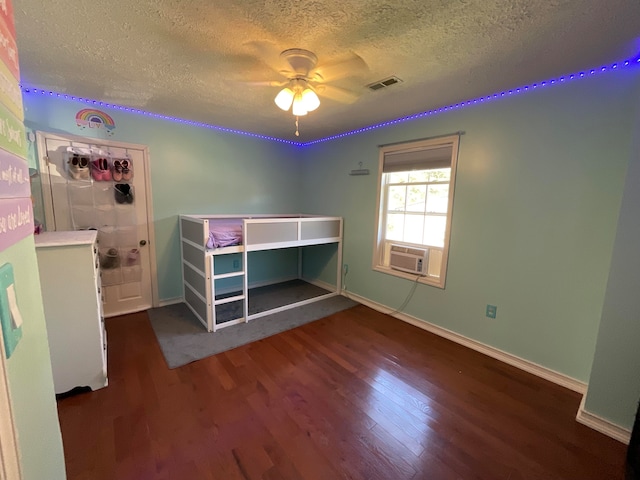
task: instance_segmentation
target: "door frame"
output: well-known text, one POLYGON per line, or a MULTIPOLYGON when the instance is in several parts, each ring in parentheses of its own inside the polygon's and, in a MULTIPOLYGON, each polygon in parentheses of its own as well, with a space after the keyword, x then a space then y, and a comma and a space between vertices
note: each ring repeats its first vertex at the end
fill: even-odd
POLYGON ((145 174, 146 206, 146 221, 148 237, 151 285, 152 307, 159 307, 155 239, 155 234, 152 197, 149 155, 149 150, 147 145, 129 143, 110 140, 85 137, 71 134, 64 134, 42 131, 36 131, 36 152, 38 159, 38 165, 41 178, 41 185, 43 201, 43 209, 45 217, 45 226, 55 226, 55 219, 53 205, 53 196, 48 171, 48 159, 44 141, 47 136, 54 136, 72 142, 78 142, 98 146, 102 145, 109 147, 141 150, 143 154, 143 169, 145 174))

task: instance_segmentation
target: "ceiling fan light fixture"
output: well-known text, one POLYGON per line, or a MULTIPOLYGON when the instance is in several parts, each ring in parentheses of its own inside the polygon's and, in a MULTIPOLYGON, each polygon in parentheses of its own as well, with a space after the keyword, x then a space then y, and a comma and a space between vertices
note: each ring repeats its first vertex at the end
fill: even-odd
POLYGON ((307 115, 308 111, 303 100, 303 95, 300 93, 296 93, 293 99, 292 115, 297 116, 302 116, 307 115))
POLYGON ((289 87, 285 87, 278 93, 274 100, 277 106, 281 109, 285 111, 289 110, 294 100, 294 92, 289 87))
POLYGON ((320 105, 320 100, 316 92, 309 82, 320 82, 324 78, 317 72, 312 72, 317 62, 317 57, 311 52, 301 49, 289 49, 281 53, 281 57, 287 61, 291 67, 291 70, 281 70, 280 72, 283 76, 288 77, 286 87, 279 91, 274 100, 277 106, 284 111, 288 111, 290 107, 295 120, 296 128, 295 135, 299 137, 298 125, 300 116, 305 116, 308 112, 316 110, 320 105))
POLYGON ((318 108, 320 104, 320 101, 317 95, 312 89, 307 87, 301 94, 301 100, 303 104, 306 111, 309 112, 314 110, 318 108))

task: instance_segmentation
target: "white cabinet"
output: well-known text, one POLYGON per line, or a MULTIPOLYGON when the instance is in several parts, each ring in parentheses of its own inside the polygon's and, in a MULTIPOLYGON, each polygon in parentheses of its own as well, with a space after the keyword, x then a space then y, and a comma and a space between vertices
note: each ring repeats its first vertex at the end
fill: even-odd
POLYGON ((47 232, 35 236, 35 241, 45 315, 56 394, 66 393, 76 387, 88 387, 93 390, 107 386, 106 336, 102 306, 100 276, 96 230, 81 231, 47 232))

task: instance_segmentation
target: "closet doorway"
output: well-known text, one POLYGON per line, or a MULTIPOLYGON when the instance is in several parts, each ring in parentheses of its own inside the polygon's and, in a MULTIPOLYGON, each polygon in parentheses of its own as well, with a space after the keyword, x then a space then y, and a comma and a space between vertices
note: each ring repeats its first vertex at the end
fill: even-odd
POLYGON ((37 132, 36 136, 43 196, 44 223, 47 231, 63 231, 93 229, 98 230, 98 240, 104 314, 107 317, 145 310, 154 306, 157 295, 155 254, 152 247, 154 239, 153 233, 148 151, 146 146, 42 132, 37 132))

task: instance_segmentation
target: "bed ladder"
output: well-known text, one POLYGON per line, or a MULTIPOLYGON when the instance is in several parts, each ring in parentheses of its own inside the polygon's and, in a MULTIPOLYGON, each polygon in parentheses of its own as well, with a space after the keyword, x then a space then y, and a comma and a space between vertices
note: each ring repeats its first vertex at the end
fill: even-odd
POLYGON ((245 265, 243 260, 242 270, 219 274, 215 274, 215 255, 210 255, 211 289, 211 302, 213 306, 210 310, 211 319, 210 330, 214 332, 221 328, 245 322, 246 318, 245 314, 247 300, 248 302, 245 287, 240 295, 235 295, 217 299, 215 293, 215 282, 222 279, 243 276, 245 276, 245 265), (241 316, 224 322, 223 324, 217 324, 216 306, 230 303, 243 300, 243 306, 241 316))

